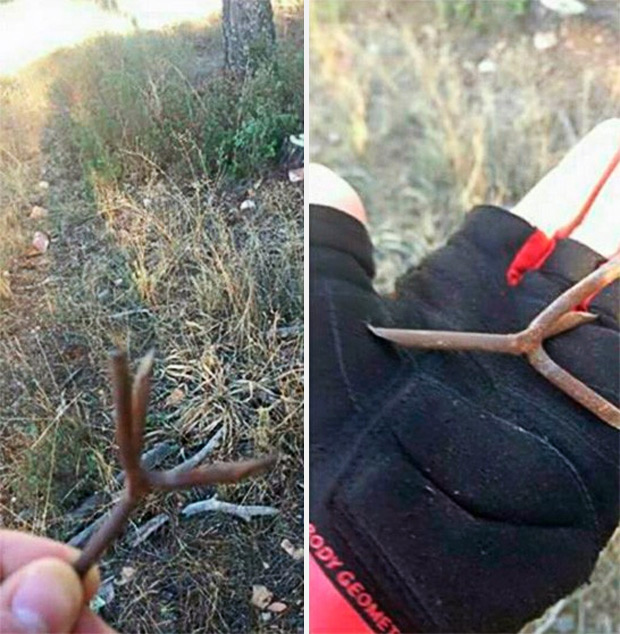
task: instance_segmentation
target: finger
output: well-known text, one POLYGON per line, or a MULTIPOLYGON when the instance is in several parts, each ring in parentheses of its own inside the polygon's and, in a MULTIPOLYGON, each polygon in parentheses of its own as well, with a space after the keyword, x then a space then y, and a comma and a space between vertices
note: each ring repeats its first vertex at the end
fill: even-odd
POLYGON ((84 596, 82 584, 75 571, 67 562, 53 558, 46 558, 33 561, 10 575, 0 588, 0 613, 6 615, 0 627, 2 632, 8 634, 13 631, 35 633, 66 633, 71 632, 84 605, 84 596))
POLYGON ((337 433, 342 432, 342 420, 372 394, 375 389, 390 378, 390 369, 398 367, 400 360, 394 349, 372 336, 366 327, 367 323, 384 324, 390 320, 386 302, 379 297, 373 288, 374 266, 371 241, 364 225, 367 219, 361 198, 349 183, 323 165, 311 164, 309 168, 310 196, 310 282, 311 331, 310 342, 312 361, 310 365, 311 405, 319 413, 314 419, 315 438, 330 443, 337 433))
MULTIPOLYGON (((44 537, 40 537, 16 531, 2 530, 0 534, 0 581, 33 561, 48 557, 56 558, 69 563, 75 562, 79 557, 81 551, 72 547, 44 537)), ((89 601, 95 595, 100 582, 100 575, 97 567, 93 567, 83 579, 85 601, 89 601)))
POLYGON ((74 627, 74 634, 117 634, 115 630, 108 625, 103 620, 88 609, 83 609, 74 627))
POLYGON ((310 205, 321 205, 343 211, 365 224, 367 220, 367 215, 361 199, 353 187, 345 180, 330 169, 323 165, 315 163, 311 163, 308 168, 310 200, 310 205))
MULTIPOLYGON (((616 156, 620 147, 620 119, 611 119, 600 124, 571 149, 558 166, 551 170, 511 211, 543 231, 550 238, 560 229, 571 225, 616 156)), ((608 182, 598 194, 590 210, 580 225, 579 238, 587 246, 608 257, 619 246, 612 243, 620 237, 620 215, 613 206, 614 199, 612 193, 619 185, 608 182)), ((613 179, 616 183, 618 167, 613 172, 613 179)), ((575 238, 576 228, 570 237, 575 238)))
MULTIPOLYGON (((374 265, 371 242, 365 227, 366 213, 361 199, 349 184, 323 165, 311 164, 309 168, 310 198, 310 323, 310 407, 313 412, 311 449, 317 472, 321 472, 320 461, 343 449, 339 444, 353 437, 360 430, 351 423, 351 415, 383 384, 391 379, 391 371, 401 360, 397 351, 371 335, 366 326, 367 322, 384 325, 390 322, 386 305, 373 288, 374 265)), ((316 478, 313 484, 320 486, 316 478)))
MULTIPOLYGON (((377 295, 373 287, 374 266, 371 241, 364 226, 353 213, 340 213, 334 207, 310 206, 310 254, 309 289, 310 303, 310 407, 314 412, 312 425, 311 448, 315 462, 343 449, 339 443, 349 442, 360 430, 353 424, 351 415, 384 384, 392 380, 392 372, 401 362, 399 351, 371 335, 366 324, 390 325, 391 321, 387 303, 377 295)), ((320 487, 319 479, 315 479, 314 484, 320 487)))
POLYGON ((620 211, 618 207, 618 201, 620 201, 620 166, 615 169, 599 195, 587 219, 572 232, 571 238, 589 247, 608 258, 620 248, 620 211))

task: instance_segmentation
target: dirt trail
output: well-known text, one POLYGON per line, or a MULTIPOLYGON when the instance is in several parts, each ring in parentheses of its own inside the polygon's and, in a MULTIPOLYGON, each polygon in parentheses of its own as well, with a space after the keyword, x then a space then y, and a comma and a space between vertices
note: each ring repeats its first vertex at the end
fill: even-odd
POLYGON ((7 4, 0 4, 0 19, 3 35, 0 41, 0 77, 17 73, 31 63, 65 47, 75 46, 93 37, 105 34, 126 34, 134 32, 136 28, 151 30, 160 29, 183 22, 201 21, 220 11, 219 0, 204 0, 198 3, 193 0, 177 0, 172 3, 167 0, 118 0, 118 11, 106 10, 91 0, 13 0, 7 4))

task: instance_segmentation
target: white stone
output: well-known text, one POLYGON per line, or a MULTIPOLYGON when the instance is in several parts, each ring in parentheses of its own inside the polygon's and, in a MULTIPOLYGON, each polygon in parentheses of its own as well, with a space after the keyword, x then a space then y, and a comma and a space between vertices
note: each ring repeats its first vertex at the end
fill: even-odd
POLYGON ((538 32, 534 35, 533 42, 536 49, 541 51, 549 49, 555 47, 558 43, 558 38, 554 31, 549 31, 547 32, 538 32))
POLYGON ((252 210, 256 208, 256 204, 253 200, 249 199, 243 201, 240 207, 242 211, 248 210, 252 210))
POLYGON ((540 0, 541 4, 550 10, 558 13, 562 15, 576 15, 584 13, 587 9, 586 5, 578 0, 540 0))
POLYGON ((478 71, 482 74, 490 74, 495 72, 497 68, 496 62, 487 58, 481 61, 478 65, 478 71))

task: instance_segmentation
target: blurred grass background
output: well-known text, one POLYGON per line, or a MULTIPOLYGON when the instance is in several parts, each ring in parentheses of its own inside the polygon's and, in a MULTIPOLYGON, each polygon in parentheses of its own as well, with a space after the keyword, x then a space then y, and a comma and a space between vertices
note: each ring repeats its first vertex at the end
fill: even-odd
POLYGON ((335 168, 361 192, 370 214, 379 261, 378 285, 385 290, 392 279, 445 239, 472 205, 482 202, 511 206, 562 157, 574 142, 603 119, 618 115, 620 80, 618 52, 619 4, 600 0, 582 16, 564 18, 543 9, 537 0, 489 1, 394 0, 372 3, 353 0, 316 0, 311 9, 311 158, 335 168), (544 43, 557 42, 545 50, 536 49, 535 42, 544 43))
MULTIPOLYGON (((274 472, 236 487, 192 491, 149 502, 132 518, 134 523, 101 562, 106 591, 97 601, 101 616, 122 632, 291 632, 303 625, 303 562, 294 560, 280 545, 287 538, 296 548, 303 544, 303 187, 289 182, 280 159, 286 135, 303 131, 303 0, 273 0, 279 44, 272 60, 241 80, 224 71, 220 13, 207 10, 222 3, 206 2, 204 19, 170 28, 104 35, 52 53, 14 73, 0 78, 0 525, 67 540, 108 508, 119 487, 107 359, 111 346, 126 346, 133 361, 154 346, 156 353, 152 406, 146 430, 146 450, 165 444, 173 448, 160 467, 173 467, 205 444, 219 430, 224 438, 209 460, 225 460, 276 452, 281 456, 274 472), (245 522, 219 513, 181 520, 179 508, 217 493, 226 502, 275 506, 280 516, 245 522), (279 614, 259 609, 250 602, 254 585, 265 585, 287 608, 279 614), (142 544, 133 546, 137 528, 163 511, 169 520, 142 544), (46 234, 50 246, 43 254, 31 248, 36 231, 46 234), (99 502, 82 514, 75 510, 94 493, 99 502)), ((86 2, 75 0, 75 8, 85 12, 86 2)))
MULTIPOLYGON (((538 0, 430 0, 398 1, 314 0, 311 5, 310 46, 311 159, 332 167, 351 182, 361 194, 368 211, 378 270, 376 284, 380 291, 390 292, 397 277, 446 240, 473 205, 485 202, 510 207, 536 183, 577 140, 603 119, 620 115, 620 5, 614 0, 585 1, 586 13, 565 17, 545 8, 538 0)), ((555 606, 523 631, 591 634, 620 632, 620 534, 602 555, 591 582, 555 606)))

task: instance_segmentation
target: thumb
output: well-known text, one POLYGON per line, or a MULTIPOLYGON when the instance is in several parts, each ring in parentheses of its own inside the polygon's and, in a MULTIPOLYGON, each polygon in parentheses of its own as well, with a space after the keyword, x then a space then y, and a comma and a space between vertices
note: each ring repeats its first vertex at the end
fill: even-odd
POLYGON ((7 578, 0 588, 0 634, 68 634, 73 628, 84 605, 84 591, 79 577, 69 564, 59 559, 46 558, 35 561, 20 569, 7 578))

